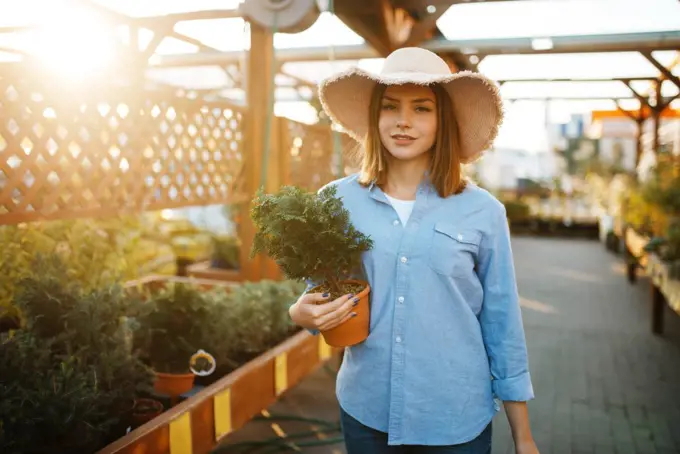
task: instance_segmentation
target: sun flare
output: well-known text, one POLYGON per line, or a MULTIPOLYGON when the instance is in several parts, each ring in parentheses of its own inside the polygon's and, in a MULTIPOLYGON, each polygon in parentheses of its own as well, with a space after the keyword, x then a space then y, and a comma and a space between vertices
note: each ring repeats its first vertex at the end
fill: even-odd
POLYGON ((104 72, 114 63, 116 52, 116 30, 111 26, 102 22, 96 14, 69 5, 58 9, 51 9, 49 16, 44 16, 42 20, 32 28, 22 34, 22 49, 34 58, 42 66, 52 73, 68 76, 90 76, 104 72))

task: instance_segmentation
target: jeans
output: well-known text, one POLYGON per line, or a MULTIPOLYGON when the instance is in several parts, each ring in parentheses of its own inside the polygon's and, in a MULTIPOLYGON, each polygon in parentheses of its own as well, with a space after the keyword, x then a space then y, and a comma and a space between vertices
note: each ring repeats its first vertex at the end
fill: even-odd
POLYGON ((462 444, 446 446, 400 445, 391 446, 387 445, 388 434, 365 426, 341 409, 341 424, 345 440, 347 454, 491 454, 492 424, 491 422, 478 437, 468 442, 462 444))

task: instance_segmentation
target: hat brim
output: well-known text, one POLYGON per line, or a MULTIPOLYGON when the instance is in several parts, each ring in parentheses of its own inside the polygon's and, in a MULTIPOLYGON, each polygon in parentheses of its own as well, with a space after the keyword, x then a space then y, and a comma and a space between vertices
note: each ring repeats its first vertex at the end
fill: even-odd
POLYGON ((372 92, 376 84, 394 85, 413 84, 423 85, 440 84, 446 89, 452 100, 456 120, 459 126, 460 135, 461 161, 469 164, 480 157, 483 152, 491 146, 496 137, 503 118, 503 110, 502 101, 498 87, 491 80, 476 72, 464 71, 443 76, 424 73, 405 72, 386 75, 378 75, 355 67, 323 80, 319 86, 319 98, 324 109, 331 119, 343 127, 348 134, 358 141, 362 141, 367 132, 369 120, 369 106, 372 92))

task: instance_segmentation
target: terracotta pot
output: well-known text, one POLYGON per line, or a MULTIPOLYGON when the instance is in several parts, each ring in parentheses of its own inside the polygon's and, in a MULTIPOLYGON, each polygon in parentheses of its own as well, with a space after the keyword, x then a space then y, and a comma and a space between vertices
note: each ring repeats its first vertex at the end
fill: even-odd
POLYGON ((131 416, 132 422, 135 428, 153 419, 161 414, 164 409, 162 403, 154 399, 144 398, 140 398, 135 400, 135 401, 131 416))
POLYGON ((348 280, 340 283, 359 283, 366 286, 363 290, 355 296, 360 298, 360 300, 353 310, 357 315, 351 318, 342 324, 330 330, 321 333, 328 345, 336 347, 345 347, 355 345, 364 341, 369 335, 370 310, 369 303, 369 299, 370 287, 367 282, 355 280, 348 280))
POLYGON ((195 376, 193 373, 183 374, 176 374, 155 372, 156 378, 154 384, 154 389, 157 393, 169 396, 175 398, 193 389, 195 376))

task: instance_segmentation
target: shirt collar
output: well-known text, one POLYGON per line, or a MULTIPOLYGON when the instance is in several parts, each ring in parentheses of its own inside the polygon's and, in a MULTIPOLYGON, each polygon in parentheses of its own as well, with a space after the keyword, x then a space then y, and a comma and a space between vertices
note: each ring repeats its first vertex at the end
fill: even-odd
MULTIPOLYGON (((430 178, 430 174, 429 170, 426 170, 420 183, 417 189, 417 193, 420 193, 428 195, 435 190, 430 178)), ((368 190, 372 197, 377 200, 387 201, 383 194, 383 192, 377 185, 375 178, 370 181, 368 186, 368 190), (377 188, 377 192, 374 191, 374 188, 377 188)))

